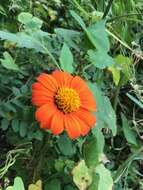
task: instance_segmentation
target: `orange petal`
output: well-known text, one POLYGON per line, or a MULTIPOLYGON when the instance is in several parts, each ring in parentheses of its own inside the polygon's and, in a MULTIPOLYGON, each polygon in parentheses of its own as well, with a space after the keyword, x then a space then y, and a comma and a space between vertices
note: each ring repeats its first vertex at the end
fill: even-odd
POLYGON ((64 115, 61 111, 57 110, 55 114, 53 116, 51 120, 51 124, 50 125, 51 127, 50 128, 51 132, 55 135, 57 135, 63 132, 64 128, 64 115))
POLYGON ((76 113, 75 111, 75 115, 88 125, 90 128, 93 127, 96 122, 96 117, 88 111, 82 108, 80 108, 76 113))
POLYGON ((75 116, 74 116, 79 123, 80 125, 81 136, 82 134, 83 136, 87 134, 90 130, 90 128, 84 121, 79 118, 75 116))
POLYGON ((79 121, 75 118, 74 117, 72 114, 67 114, 66 116, 65 114, 64 125, 65 125, 65 129, 67 132, 70 138, 73 139, 78 138, 81 134, 80 125, 79 121))
POLYGON ((55 96, 54 92, 52 92, 44 87, 43 85, 38 82, 35 82, 32 86, 32 101, 33 105, 40 106, 44 105, 42 104, 47 104, 49 102, 53 102, 54 100, 54 94, 55 96))
POLYGON ((37 78, 37 81, 41 83, 44 87, 53 92, 56 92, 57 88, 58 88, 58 86, 57 82, 53 76, 45 73, 40 74, 37 78))
POLYGON ((91 92, 89 91, 91 90, 84 90, 83 92, 79 94, 80 96, 81 103, 81 107, 91 111, 96 111, 96 102, 91 92))
POLYGON ((75 77, 74 77, 71 83, 71 88, 75 89, 76 90, 78 91, 76 92, 82 92, 84 90, 88 89, 87 85, 83 79, 77 76, 75 77))
POLYGON ((56 113, 57 109, 55 105, 51 103, 47 104, 46 104, 37 109, 36 113, 35 114, 36 119, 39 123, 40 122, 41 127, 47 129, 51 128, 50 127, 51 120, 52 116, 56 113))
POLYGON ((53 72, 52 75, 57 81, 60 87, 70 87, 71 82, 73 78, 73 76, 65 72, 59 71, 57 70, 53 72))

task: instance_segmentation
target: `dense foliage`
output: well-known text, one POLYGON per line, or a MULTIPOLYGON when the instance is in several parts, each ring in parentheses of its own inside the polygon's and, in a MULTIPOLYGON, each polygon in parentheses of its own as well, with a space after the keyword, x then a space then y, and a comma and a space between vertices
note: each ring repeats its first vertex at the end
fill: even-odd
POLYGON ((93 190, 143 190, 143 128, 143 32, 143 24, 142 20, 143 4, 143 0, 99 0, 48 0, 1 0, 0 5, 0 115, 0 190, 7 190, 93 190), (87 136, 72 140, 64 133, 58 136, 54 136, 48 131, 41 130, 35 118, 35 108, 31 102, 31 86, 35 81, 36 77, 43 72, 50 73, 56 69, 60 69, 82 77, 88 84, 96 100, 97 106, 97 110, 95 113, 97 120, 96 126, 92 130, 87 136))

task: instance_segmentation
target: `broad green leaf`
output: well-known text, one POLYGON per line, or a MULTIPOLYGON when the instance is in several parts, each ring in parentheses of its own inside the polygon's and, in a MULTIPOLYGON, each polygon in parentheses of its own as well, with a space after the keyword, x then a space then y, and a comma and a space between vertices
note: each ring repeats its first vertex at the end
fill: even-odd
MULTIPOLYGON (((28 48, 36 50, 38 52, 46 53, 45 52, 45 47, 46 49, 44 42, 45 41, 47 42, 49 39, 49 37, 47 33, 40 31, 33 32, 29 34, 29 35, 23 32, 16 33, 16 34, 8 32, 2 31, 0 31, 0 38, 4 40, 8 40, 8 41, 16 43, 16 46, 22 48, 28 48)), ((47 43, 46 44, 47 46, 47 43)))
POLYGON ((79 40, 80 34, 81 33, 73 30, 72 30, 60 28, 56 28, 55 31, 55 32, 57 35, 59 37, 63 39, 64 39, 64 41, 68 46, 73 48, 74 49, 78 51, 80 51, 80 50, 77 44, 75 43, 78 38, 79 40))
POLYGON ((60 59, 60 63, 61 67, 63 70, 68 72, 71 73, 73 72, 73 56, 69 48, 66 44, 65 42, 64 44, 61 51, 60 59))
POLYGON ((73 180, 77 187, 81 190, 86 190, 89 185, 90 185, 92 181, 92 177, 90 171, 86 165, 84 160, 81 160, 78 164, 73 170, 72 172, 73 176, 73 180))
POLYGON ((28 187, 28 190, 42 190, 42 182, 43 181, 39 180, 34 184, 30 184, 28 187))
POLYGON ((101 165, 98 165, 95 169, 96 174, 99 175, 98 188, 97 190, 112 190, 113 186, 113 180, 111 176, 111 174, 109 170, 105 168, 103 164, 99 164, 101 165))
POLYGON ((107 34, 105 28, 106 30, 105 26, 105 22, 106 21, 102 20, 92 25, 87 28, 84 22, 80 16, 75 12, 74 11, 70 11, 70 12, 72 16, 78 23, 82 28, 83 30, 86 34, 88 38, 94 47, 98 49, 100 51, 108 52, 109 50, 109 42, 107 34))
POLYGON ((31 14, 27 12, 23 12, 19 14, 18 17, 18 21, 22 23, 23 24, 25 24, 31 21, 32 17, 33 17, 32 14, 31 14))
POLYGON ((100 162, 102 161, 102 157, 105 141, 104 142, 104 137, 100 129, 96 127, 95 126, 94 133, 94 137, 91 139, 86 141, 83 148, 84 158, 86 163, 89 167, 94 166, 96 166, 100 162))
POLYGON ((43 21, 36 17, 35 18, 32 14, 25 12, 23 12, 19 14, 18 17, 18 21, 25 25, 25 28, 28 29, 40 29, 42 25, 43 21))
POLYGON ((103 69, 110 66, 114 64, 114 61, 112 57, 108 55, 105 51, 99 50, 101 51, 96 50, 98 51, 94 50, 89 50, 88 53, 90 62, 96 67, 100 69, 103 69))
POLYGON ((92 35, 87 29, 85 24, 81 17, 73 11, 70 11, 70 12, 72 16, 78 23, 86 34, 88 38, 94 47, 96 47, 96 45, 92 35))
POLYGON ((14 70, 15 71, 19 71, 19 67, 16 65, 14 60, 11 55, 7 52, 5 52, 3 53, 4 59, 0 59, 2 66, 6 68, 7 69, 14 70))
POLYGON ((129 126, 128 121, 124 114, 120 115, 122 116, 122 125, 124 134, 126 139, 128 143, 135 145, 137 145, 137 142, 135 133, 129 126))
POLYGON ((58 179, 54 179, 52 180, 47 182, 47 184, 45 186, 44 190, 61 190, 61 185, 59 180, 58 179))
POLYGON ((58 146, 62 154, 66 156, 71 156, 75 153, 75 149, 73 145, 72 146, 72 142, 66 135, 62 135, 62 137, 61 135, 58 141, 58 146))
POLYGON ((103 95, 101 91, 99 89, 96 84, 93 84, 89 83, 89 86, 92 91, 96 101, 97 107, 96 116, 97 120, 96 127, 102 129, 102 128, 106 128, 106 127, 110 129, 111 129, 112 132, 114 136, 115 136, 117 132, 116 117, 115 111, 113 109, 110 101, 108 97, 103 95))
POLYGON ((110 47, 109 41, 106 30, 105 25, 105 20, 102 20, 94 24, 87 28, 87 30, 90 34, 91 36, 92 34, 92 40, 95 45, 95 46, 97 49, 97 50, 101 51, 108 52, 110 47))
POLYGON ((14 180, 13 190, 25 190, 23 182, 21 178, 22 177, 16 177, 14 180))

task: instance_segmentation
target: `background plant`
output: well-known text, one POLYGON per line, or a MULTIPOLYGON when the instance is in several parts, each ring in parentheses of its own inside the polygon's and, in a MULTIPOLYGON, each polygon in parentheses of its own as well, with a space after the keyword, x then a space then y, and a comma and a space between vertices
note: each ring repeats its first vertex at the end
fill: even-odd
MULTIPOLYGON (((126 189, 143 189, 142 176, 142 129, 143 123, 142 116, 143 102, 142 93, 143 89, 142 78, 142 61, 143 57, 142 50, 142 12, 143 4, 141 0, 123 1, 80 1, 76 0, 68 1, 30 1, 10 0, 9 2, 1 1, 0 8, 1 19, 0 44, 0 91, 1 153, 0 158, 1 164, 0 175, 2 175, 2 188, 4 189, 13 182, 15 176, 21 176, 26 190, 31 183, 36 190, 36 182, 41 178, 42 188, 45 190, 51 189, 56 190, 88 189, 90 190, 95 189, 99 190, 112 189, 113 185, 115 190, 126 189), (60 68, 64 70, 81 76, 88 81, 90 87, 96 98, 97 104, 97 125, 88 136, 72 141, 64 134, 58 137, 51 137, 51 135, 40 130, 34 118, 34 108, 31 104, 31 85, 34 81, 36 76, 42 72, 50 72, 56 68, 60 68), (7 168, 8 152, 17 150, 16 155, 7 170, 3 169, 7 168), (22 149, 26 150, 25 154, 18 152, 22 149)), ((21 179, 19 180, 22 185, 21 179)))

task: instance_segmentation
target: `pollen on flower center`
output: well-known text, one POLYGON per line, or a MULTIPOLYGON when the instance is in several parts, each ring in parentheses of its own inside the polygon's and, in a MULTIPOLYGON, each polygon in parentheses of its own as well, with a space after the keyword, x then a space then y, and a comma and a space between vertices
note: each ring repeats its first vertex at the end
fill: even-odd
POLYGON ((65 113, 70 113, 76 111, 80 106, 80 99, 79 95, 74 89, 65 87, 60 87, 62 88, 59 88, 55 96, 55 100, 57 107, 65 113))

